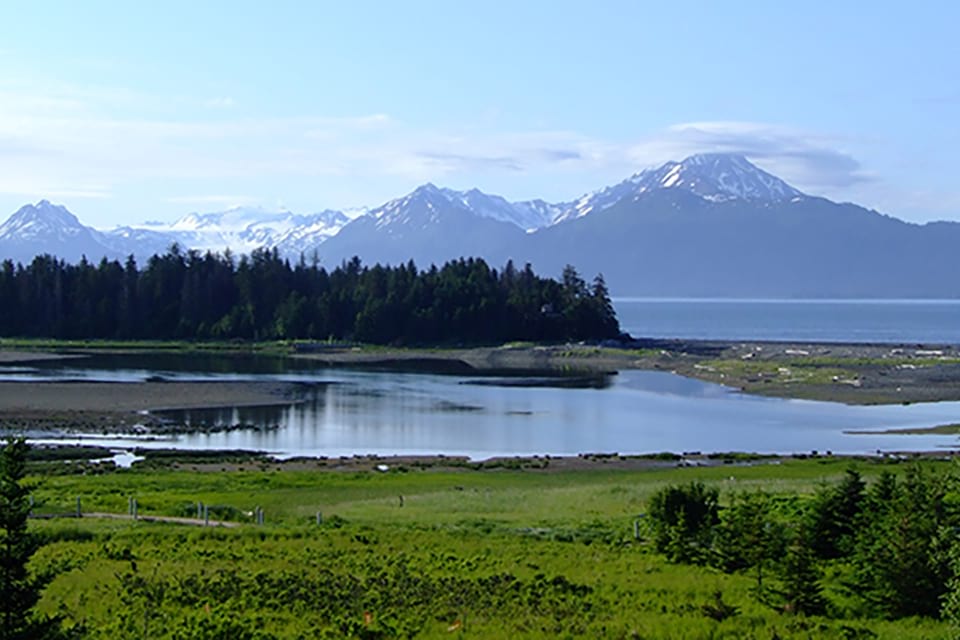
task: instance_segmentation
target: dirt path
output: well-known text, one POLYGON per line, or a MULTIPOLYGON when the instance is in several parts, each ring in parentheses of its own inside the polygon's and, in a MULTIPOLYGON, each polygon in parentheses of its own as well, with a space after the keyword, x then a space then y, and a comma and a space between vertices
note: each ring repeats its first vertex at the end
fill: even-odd
MULTIPOLYGON (((148 515, 139 515, 135 518, 129 514, 120 514, 101 512, 82 512, 80 519, 93 518, 103 519, 169 523, 196 526, 235 528, 242 525, 236 522, 212 520, 205 521, 201 519, 181 517, 148 515)), ((74 518, 78 516, 71 514, 30 516, 34 518, 39 519, 74 518)))

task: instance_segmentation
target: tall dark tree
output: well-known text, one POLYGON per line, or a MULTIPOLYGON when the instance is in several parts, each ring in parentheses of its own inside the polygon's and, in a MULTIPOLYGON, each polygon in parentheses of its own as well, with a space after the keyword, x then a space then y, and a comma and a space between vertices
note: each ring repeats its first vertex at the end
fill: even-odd
POLYGON ((602 274, 598 274, 595 278, 593 284, 591 294, 597 324, 595 328, 596 333, 605 337, 615 337, 619 334, 620 330, 619 324, 606 282, 602 274))
POLYGON ((819 615, 825 612, 827 604, 824 595, 820 572, 812 544, 812 535, 808 527, 801 525, 788 546, 780 570, 784 603, 784 609, 788 612, 801 615, 819 615))
POLYGON ((50 636, 53 622, 34 614, 33 609, 40 596, 40 584, 29 575, 27 563, 40 546, 37 538, 29 533, 27 527, 30 509, 29 500, 29 489, 23 482, 26 470, 26 459, 28 446, 23 439, 15 439, 6 442, 0 450, 0 620, 0 640, 30 640, 50 636))
POLYGON ((773 518, 770 495, 761 491, 745 493, 735 494, 729 507, 724 510, 720 524, 716 529, 715 542, 715 551, 720 567, 727 571, 751 570, 756 580, 756 589, 758 594, 763 594, 765 570, 784 553, 785 537, 782 525, 773 518))
POLYGON ((838 485, 821 488, 815 497, 810 516, 811 539, 814 552, 821 558, 836 558, 847 555, 851 552, 856 531, 856 524, 865 499, 865 483, 856 469, 851 468, 846 470, 843 480, 838 485))

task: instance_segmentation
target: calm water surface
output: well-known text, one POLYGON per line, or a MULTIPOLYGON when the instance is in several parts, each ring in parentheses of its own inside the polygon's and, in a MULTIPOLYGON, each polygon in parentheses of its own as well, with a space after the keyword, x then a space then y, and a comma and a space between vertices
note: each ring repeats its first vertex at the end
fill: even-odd
POLYGON ((960 344, 960 300, 799 300, 651 299, 621 298, 613 300, 622 328, 635 337, 735 340, 885 343, 960 344))
POLYGON ((0 368, 0 379, 51 379, 144 380, 148 375, 181 380, 281 380, 319 383, 304 389, 303 403, 270 407, 168 412, 164 416, 191 424, 228 425, 245 424, 276 428, 187 435, 147 441, 134 437, 113 437, 100 440, 105 446, 131 446, 261 450, 279 455, 430 454, 465 455, 478 459, 501 455, 571 455, 588 452, 644 453, 662 451, 744 451, 794 453, 814 450, 853 453, 881 450, 931 450, 960 445, 956 436, 849 435, 846 430, 921 427, 960 421, 960 403, 940 403, 857 408, 839 404, 754 397, 663 372, 629 371, 610 377, 603 388, 560 388, 496 385, 497 380, 445 375, 405 374, 317 368, 301 361, 262 358, 117 357, 42 364, 37 367, 0 368))

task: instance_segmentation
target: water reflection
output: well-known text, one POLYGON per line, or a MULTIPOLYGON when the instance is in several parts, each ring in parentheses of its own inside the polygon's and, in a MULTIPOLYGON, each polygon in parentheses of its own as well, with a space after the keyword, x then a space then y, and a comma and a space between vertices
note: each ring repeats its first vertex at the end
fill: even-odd
POLYGON ((836 404, 745 396, 723 387, 655 371, 626 371, 593 384, 546 386, 552 377, 526 375, 523 379, 316 368, 312 363, 255 357, 236 360, 227 373, 209 370, 227 367, 225 357, 202 359, 116 356, 33 367, 14 374, 34 379, 32 371, 43 370, 48 380, 81 375, 133 381, 155 375, 181 380, 280 380, 300 382, 298 401, 290 405, 162 412, 163 418, 198 427, 204 431, 145 442, 140 438, 101 438, 103 445, 259 450, 283 455, 444 454, 484 458, 499 455, 573 455, 584 452, 643 453, 661 451, 705 451, 808 452, 812 450, 857 453, 885 450, 931 450, 960 443, 955 436, 850 435, 845 430, 925 427, 960 421, 960 403, 917 404, 908 406, 854 407, 836 404))
POLYGON ((481 458, 499 455, 573 455, 584 452, 727 451, 789 452, 830 451, 846 453, 917 449, 930 450, 959 443, 954 436, 851 435, 842 431, 869 426, 886 428, 937 424, 955 420, 960 410, 959 403, 882 407, 854 407, 829 403, 783 400, 742 395, 729 389, 660 372, 630 371, 617 376, 609 387, 574 389, 464 384, 459 377, 403 374, 352 374, 352 378, 316 391, 299 404, 283 407, 178 413, 182 419, 223 426, 239 424, 279 425, 270 431, 237 430, 177 437, 177 445, 193 448, 255 449, 291 455, 414 454, 445 453, 481 458))

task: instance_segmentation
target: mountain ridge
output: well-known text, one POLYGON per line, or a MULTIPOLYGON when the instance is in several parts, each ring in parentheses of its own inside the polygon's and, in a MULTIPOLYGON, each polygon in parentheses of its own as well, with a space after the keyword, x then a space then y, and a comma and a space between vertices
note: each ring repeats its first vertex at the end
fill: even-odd
POLYGON ((311 214, 243 207, 217 212, 189 214, 164 227, 151 224, 100 231, 84 226, 65 208, 44 201, 23 207, 0 227, 0 257, 29 257, 32 250, 69 256, 110 257, 153 255, 175 241, 188 249, 245 252, 258 248, 275 248, 289 258, 314 257, 329 268, 358 255, 366 264, 416 261, 421 266, 463 256, 480 256, 496 264, 530 262, 541 272, 559 271, 569 262, 587 273, 602 271, 617 295, 830 295, 875 296, 960 295, 952 280, 955 268, 940 256, 960 239, 960 224, 947 221, 917 225, 852 204, 808 195, 736 154, 700 154, 635 173, 621 182, 584 195, 569 203, 548 203, 539 199, 515 202, 475 189, 459 191, 428 183, 353 218, 333 209, 311 214))

